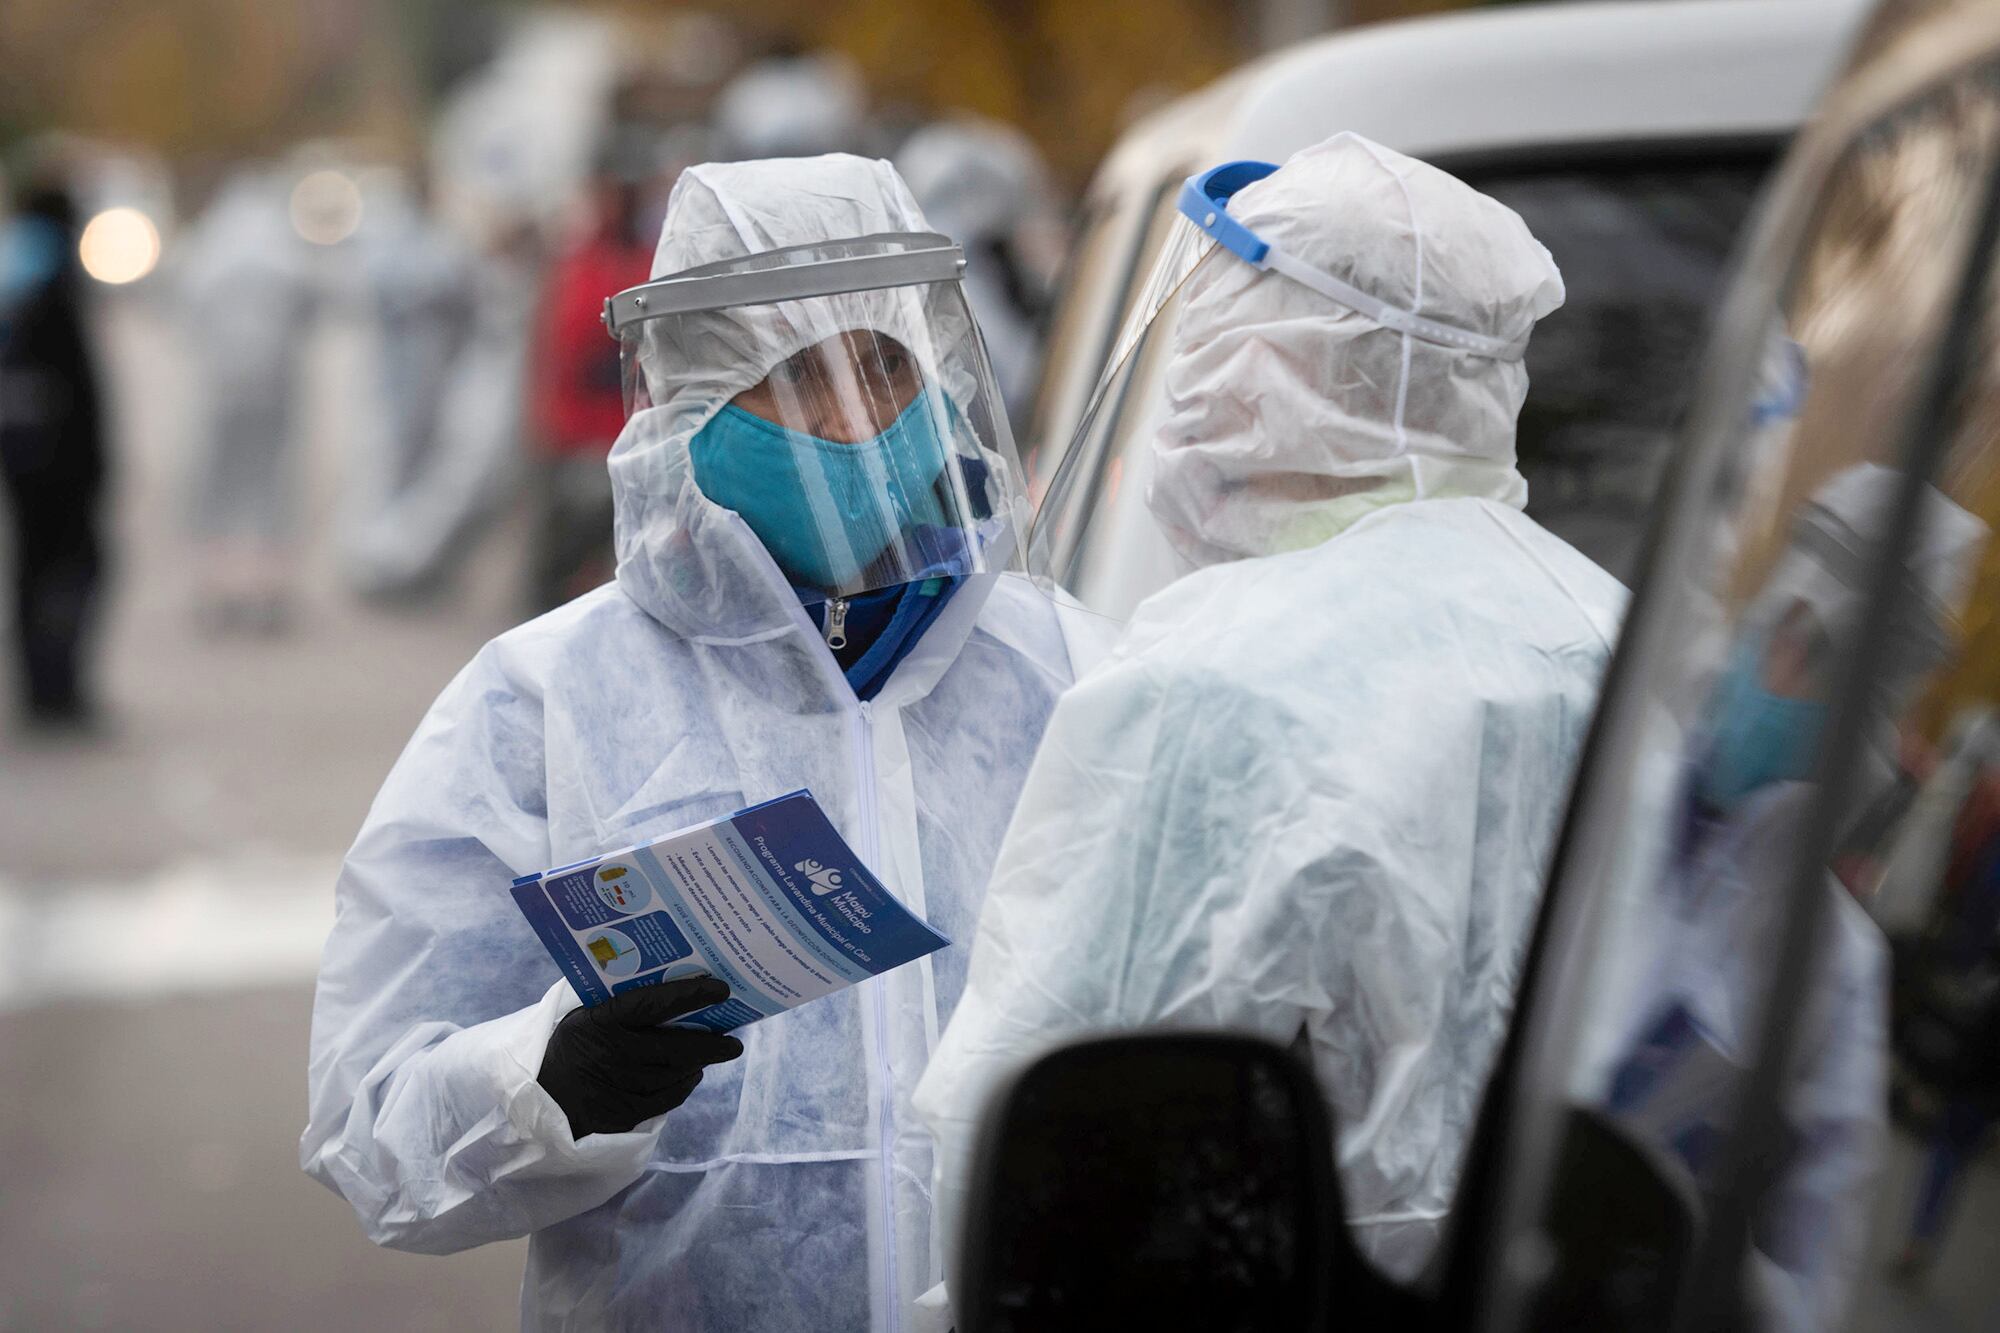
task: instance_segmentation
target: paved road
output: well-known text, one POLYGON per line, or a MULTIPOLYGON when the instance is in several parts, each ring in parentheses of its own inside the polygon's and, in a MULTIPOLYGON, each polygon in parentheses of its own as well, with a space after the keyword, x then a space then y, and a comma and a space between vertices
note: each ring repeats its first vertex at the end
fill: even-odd
POLYGON ((58 747, 0 734, 0 1121, 0 1329, 484 1329, 514 1325, 523 1249, 518 1243, 445 1259, 395 1255, 367 1244, 346 1205, 297 1170, 312 969, 331 918, 331 876, 375 789, 425 706, 478 645, 512 620, 518 521, 496 535, 465 586, 440 605, 400 614, 359 608, 337 587, 328 539, 362 351, 351 329, 321 334, 310 356, 299 630, 273 641, 205 638, 192 623, 192 566, 176 520, 184 506, 187 378, 172 331, 151 311, 126 305, 107 311, 103 339, 120 414, 118 583, 105 653, 114 730, 98 743, 58 747))
MULTIPOLYGON (((85 748, 51 748, 0 735, 0 1116, 0 1329, 301 1330, 499 1329, 513 1326, 522 1251, 517 1243, 444 1259, 392 1255, 365 1244, 345 1205, 296 1170, 311 973, 329 921, 333 871, 375 788, 426 703, 479 643, 511 620, 519 522, 490 542, 467 587, 443 605, 407 615, 361 610, 338 590, 326 544, 360 351, 350 333, 323 336, 311 356, 303 615, 296 635, 272 642, 205 639, 191 627, 189 565, 174 522, 183 463, 184 376, 168 329, 142 310, 116 311, 106 330, 124 432, 119 593, 107 648, 116 733, 85 748)), ((2000 1328, 2000 1288, 1991 1271, 1991 1237, 2000 1233, 2000 1170, 1988 1162, 1928 1292, 1870 1291, 1859 1327, 1910 1332, 2000 1328)), ((1875 1272, 1907 1205, 1916 1149, 1899 1142, 1884 1203, 1875 1272)))

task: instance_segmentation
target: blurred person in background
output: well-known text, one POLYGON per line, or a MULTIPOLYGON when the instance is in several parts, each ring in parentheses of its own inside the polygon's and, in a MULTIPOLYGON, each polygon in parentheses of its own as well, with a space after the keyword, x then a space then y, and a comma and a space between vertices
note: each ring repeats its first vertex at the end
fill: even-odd
MULTIPOLYGON (((1745 614, 1730 657, 1710 693, 1684 797, 1682 837, 1648 918, 1651 969, 1630 1000, 1632 1036, 1604 1094, 1610 1111, 1671 1153, 1703 1191, 1714 1185, 1715 1157, 1745 1072, 1768 962, 1790 924, 1783 914, 1785 881, 1815 789, 1811 779, 1828 707, 1833 643, 1846 640, 1865 595, 1864 576, 1884 534, 1901 475, 1864 463, 1839 472, 1819 489, 1796 523, 1787 548, 1745 614)), ((1766 1213, 1755 1221, 1746 1296, 1763 1327, 1807 1331, 1842 1327, 1867 1240, 1872 1186, 1881 1163, 1886 1125, 1888 948, 1849 886, 1830 873, 1825 884, 1834 906, 1812 989, 1802 1002, 1806 1035, 1787 1108, 1793 1149, 1774 1171, 1766 1213)), ((1896 779, 1896 720, 1949 650, 1952 618, 1988 532, 1976 517, 1932 491, 1919 547, 1909 559, 1903 623, 1883 628, 1896 645, 1876 694, 1873 732, 1855 807, 1860 813, 1896 779)))
POLYGON ((1920 920, 1908 923, 1894 938, 1893 1040, 1898 1058, 1893 1111, 1929 1145, 1895 1275, 1908 1283, 1921 1279, 1937 1261, 1965 1179, 2000 1114, 2000 769, 1993 761, 1993 716, 1983 707, 1964 711, 1955 719, 1947 756, 1932 777, 1900 842, 1926 844, 1892 860, 1891 875, 1924 874, 1934 882, 1925 886, 1902 886, 1911 905, 1926 904, 1920 920), (1943 820, 1924 819, 1923 804, 1941 795, 1954 802, 1943 820))
POLYGON ((533 613, 549 610, 611 579, 613 571, 613 494, 605 460, 625 421, 618 342, 607 336, 602 314, 607 296, 647 280, 659 219, 648 211, 656 165, 649 137, 635 130, 611 135, 600 155, 589 195, 587 230, 549 267, 534 328, 529 364, 536 521, 528 598, 533 613))
POLYGON ((4 480, 13 529, 14 634, 21 706, 25 720, 35 728, 70 729, 90 725, 97 713, 86 656, 106 557, 101 527, 107 466, 105 432, 97 366, 85 333, 76 208, 63 187, 47 181, 30 184, 11 218, 0 214, 0 478, 4 480))
POLYGON ((1304 1051, 1335 1111, 1347 1218, 1361 1252, 1395 1279, 1414 1278, 1435 1248, 1488 1071, 1498 1052, 1571 776, 1625 601, 1617 581, 1525 516, 1514 431, 1529 382, 1521 359, 1536 323, 1563 301, 1561 274, 1517 214, 1441 171, 1350 133, 1300 151, 1279 168, 1244 162, 1218 169, 1146 287, 1177 292, 1178 319, 1156 319, 1145 336, 1172 339, 1147 507, 1193 572, 1141 604, 1111 657, 1062 698, 1029 777, 982 908, 966 992, 919 1089, 916 1104, 938 1139, 940 1208, 962 1212, 975 1128, 994 1091, 1023 1061, 1088 1030, 1163 1025, 1245 1029, 1304 1051))
POLYGON ((1897 1271, 1899 1278, 1913 1282, 1929 1271, 1939 1253, 1968 1168, 1974 1163, 2000 1115, 2000 828, 1988 822, 1983 834, 1953 858, 1947 870, 1946 921, 1923 961, 1919 977, 1897 983, 1918 993, 1915 1002, 1898 1023, 1897 1044, 1906 1066, 1923 1083, 1932 1103, 1926 1158, 1897 1271))
POLYGON ((851 60, 835 52, 802 53, 787 47, 739 72, 718 94, 711 114, 722 154, 741 159, 805 157, 834 152, 858 152, 868 147, 867 98, 860 72, 851 60))
MULTIPOLYGON (((938 1276, 928 1143, 908 1097, 963 981, 963 955, 952 950, 729 1036, 656 1026, 727 995, 709 980, 639 987, 586 1011, 506 891, 513 876, 641 842, 806 786, 903 901, 946 933, 964 939, 1043 724, 1095 635, 1025 580, 1000 573, 1019 543, 1027 500, 958 285, 930 281, 804 298, 730 302, 635 321, 634 410, 608 460, 617 510, 617 579, 495 639, 446 688, 395 765, 345 862, 315 1002, 302 1166, 350 1202, 376 1243, 435 1254, 530 1234, 521 1316, 525 1328, 654 1328, 739 1333, 895 1327, 938 1276)), ((929 228, 887 163, 834 156, 690 167, 674 188, 651 273, 661 278, 786 248, 929 228)))
POLYGON ((421 494, 438 468, 449 382, 471 336, 479 274, 469 249, 428 209, 428 190, 410 188, 393 169, 371 172, 364 181, 362 222, 351 244, 366 322, 372 335, 373 393, 366 395, 379 406, 374 431, 350 454, 340 546, 343 571, 352 587, 370 597, 405 596, 425 592, 439 575, 431 516, 412 513, 411 499, 421 494))
POLYGON ((309 258, 289 216, 286 182, 278 171, 247 167, 227 179, 188 239, 180 273, 182 306, 195 369, 195 442, 193 452, 193 527, 201 551, 196 613, 205 626, 218 631, 280 632, 288 622, 302 488, 299 409, 303 386, 301 359, 315 302, 309 258))
POLYGON ((1021 421, 1028 413, 1040 368, 1042 325, 1063 243, 1054 188, 1039 154, 1024 134, 1000 122, 966 117, 935 122, 914 132, 896 153, 894 163, 933 226, 962 245, 967 255, 965 282, 1011 419, 1021 421))

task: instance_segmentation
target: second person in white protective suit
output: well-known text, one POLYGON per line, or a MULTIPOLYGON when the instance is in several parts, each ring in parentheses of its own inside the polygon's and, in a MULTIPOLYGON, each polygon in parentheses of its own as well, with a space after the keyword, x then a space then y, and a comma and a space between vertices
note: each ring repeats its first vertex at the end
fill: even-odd
POLYGON ((1503 1033, 1558 822, 1624 600, 1617 582, 1522 514, 1526 487, 1514 464, 1514 424, 1528 385, 1519 356, 1536 321, 1562 301, 1559 272, 1517 214, 1434 168, 1347 133, 1271 167, 1237 163, 1193 180, 1182 204, 1197 249, 1163 255, 1175 324, 1148 503, 1176 546, 1199 570, 1141 604, 1113 655, 1066 696, 1053 717, 987 895, 966 993, 918 1092, 918 1108, 939 1135, 943 1208, 960 1210, 972 1128, 993 1092, 1026 1058, 1084 1031, 1155 1024, 1242 1029, 1305 1047, 1335 1112, 1345 1204, 1362 1250, 1395 1278, 1415 1275, 1434 1247, 1485 1079, 1503 1033))
POLYGON ((1043 724, 1086 647, 1067 614, 1006 571, 1026 501, 947 247, 934 236, 886 163, 833 157, 690 167, 673 192, 653 273, 680 280, 625 294, 634 413, 611 454, 619 561, 616 581, 497 638, 446 688, 396 764, 344 865, 313 1018, 304 1167, 347 1199, 377 1243, 434 1254, 528 1234, 523 1327, 742 1333, 909 1328, 911 1301, 941 1278, 930 1196, 931 1150, 909 1097, 963 985, 966 951, 953 949, 737 1032, 741 1039, 653 1026, 716 996, 637 988, 585 1012, 512 902, 509 878, 650 839, 804 787, 894 893, 951 937, 966 939, 1043 724))

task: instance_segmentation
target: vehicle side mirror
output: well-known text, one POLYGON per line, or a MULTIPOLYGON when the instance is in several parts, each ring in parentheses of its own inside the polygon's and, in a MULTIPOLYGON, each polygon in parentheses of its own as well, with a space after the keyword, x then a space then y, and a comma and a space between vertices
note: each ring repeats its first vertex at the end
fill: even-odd
POLYGON ((960 1289, 952 1295, 959 1333, 1047 1333, 1064 1329, 1201 1328, 1207 1333, 1325 1329, 1338 1266, 1329 1261, 1347 1245, 1329 1118, 1311 1072, 1286 1050, 1258 1038, 1213 1034, 1146 1034, 1093 1039, 1057 1050, 1028 1067, 989 1109, 973 1163, 960 1289))
POLYGON ((1691 1177, 1663 1149, 1596 1108, 1573 1108, 1553 1188, 1547 1227, 1553 1264, 1537 1295, 1527 1327, 1550 1329, 1616 1329, 1623 1333, 1668 1333, 1674 1322, 1687 1269, 1702 1227, 1702 1204, 1691 1177))

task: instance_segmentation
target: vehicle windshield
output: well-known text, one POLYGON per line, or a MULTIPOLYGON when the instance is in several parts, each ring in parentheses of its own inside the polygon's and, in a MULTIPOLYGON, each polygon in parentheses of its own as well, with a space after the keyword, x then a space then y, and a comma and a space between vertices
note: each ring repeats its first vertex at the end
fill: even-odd
POLYGON ((1736 239, 1773 160, 1769 149, 1660 162, 1654 154, 1642 165, 1612 161, 1580 167, 1465 173, 1467 182, 1516 210, 1555 258, 1565 280, 1565 304, 1537 324, 1526 355, 1530 389, 1519 420, 1516 454, 1529 487, 1528 514, 1629 584, 1652 504, 1687 405, 1710 317, 1736 239))

